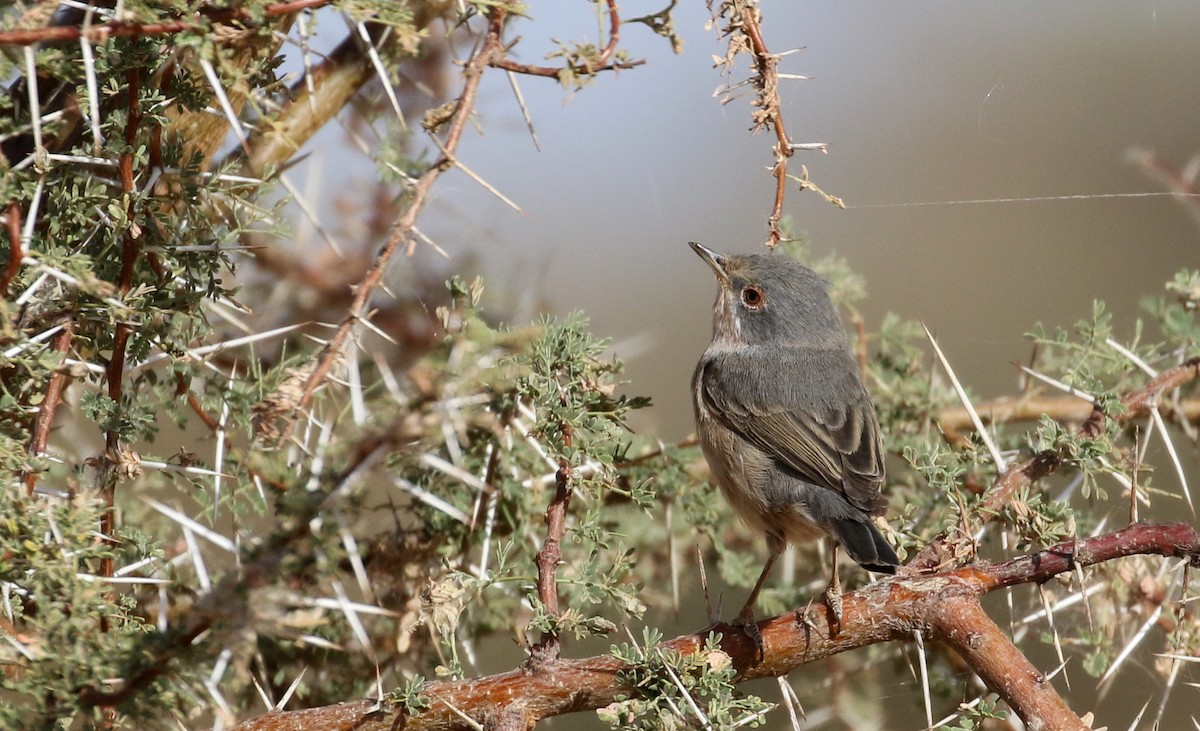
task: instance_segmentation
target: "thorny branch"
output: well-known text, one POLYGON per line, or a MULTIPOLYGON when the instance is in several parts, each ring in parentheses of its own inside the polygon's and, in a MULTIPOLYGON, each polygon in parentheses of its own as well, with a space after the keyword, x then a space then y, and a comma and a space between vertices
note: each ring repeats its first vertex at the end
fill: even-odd
MULTIPOLYGON (((1061 545, 996 565, 981 564, 938 575, 909 574, 879 581, 844 596, 840 627, 827 607, 814 605, 759 622, 762 655, 754 641, 738 628, 718 626, 723 635, 721 646, 737 672, 737 682, 783 675, 796 668, 853 649, 890 641, 910 641, 916 632, 952 644, 1031 727, 1080 731, 1089 727, 1066 706, 1044 674, 1023 663, 1005 670, 992 660, 1007 658, 1008 639, 989 630, 991 623, 980 625, 979 597, 1002 587, 1041 582, 1071 570, 1137 554, 1187 558, 1195 566, 1200 559, 1200 537, 1193 526, 1183 523, 1166 524, 1136 524, 1109 534, 1061 545)), ((292 712, 273 712, 238 725, 237 731, 272 731, 312 729, 351 729, 373 731, 402 727, 409 731, 465 729, 519 700, 522 717, 529 723, 553 716, 601 708, 634 691, 616 682, 622 663, 610 655, 556 661, 549 672, 531 673, 523 669, 467 681, 439 681, 428 683, 422 692, 432 704, 419 715, 405 718, 402 709, 371 700, 292 712)), ((702 649, 708 633, 677 637, 663 645, 686 655, 702 649)))
MULTIPOLYGON (((771 213, 768 218, 768 247, 774 247, 785 239, 781 225, 787 180, 796 180, 802 190, 811 189, 821 194, 831 203, 844 208, 842 200, 823 192, 809 180, 806 168, 802 166, 800 176, 788 175, 788 162, 796 150, 816 150, 824 152, 827 146, 822 143, 799 144, 791 141, 787 133, 781 107, 778 66, 780 55, 769 52, 762 34, 760 12, 756 3, 739 1, 722 3, 718 12, 722 16, 729 13, 728 23, 721 34, 729 38, 729 48, 724 59, 718 60, 718 65, 731 68, 735 56, 746 51, 753 59, 754 70, 748 82, 756 89, 754 105, 752 132, 769 127, 775 132, 776 142, 773 147, 774 163, 771 171, 776 180, 775 195, 771 213)), ((723 103, 730 101, 732 89, 741 84, 726 87, 723 103)))
MULTIPOLYGON (((281 443, 289 438, 300 415, 310 407, 317 391, 343 356, 355 327, 366 314, 369 301, 397 250, 408 240, 433 186, 441 174, 457 165, 455 155, 467 123, 473 113, 480 83, 485 69, 504 57, 505 49, 501 39, 508 10, 496 5, 488 14, 488 26, 483 40, 464 68, 462 89, 446 127, 445 139, 437 139, 435 130, 429 131, 441 154, 411 186, 406 210, 394 224, 389 238, 355 289, 348 316, 344 318, 318 356, 299 393, 276 442, 281 443)), ((610 58, 618 38, 619 18, 614 4, 610 4, 610 16, 613 24, 610 41, 602 55, 605 59, 610 58)))
MULTIPOLYGON (((180 19, 151 23, 132 23, 118 19, 86 26, 49 26, 40 28, 0 30, 0 44, 23 45, 76 41, 83 38, 92 43, 101 43, 113 36, 139 36, 166 35, 190 31, 202 31, 207 23, 225 23, 250 19, 252 15, 249 8, 238 7, 206 10, 189 19, 180 19)), ((266 16, 281 15, 305 9, 317 8, 331 4, 333 0, 295 0, 266 6, 259 13, 266 16)))
POLYGON ((772 171, 776 181, 776 190, 772 211, 768 219, 769 234, 767 244, 771 247, 778 245, 783 237, 780 225, 787 181, 787 171, 788 161, 794 151, 786 132, 778 92, 778 57, 769 53, 761 33, 759 10, 756 6, 746 6, 742 12, 743 26, 750 42, 758 79, 760 110, 756 115, 756 121, 760 124, 769 124, 775 132, 777 141, 774 147, 775 164, 772 171))
MULTIPOLYGON (((1125 408, 1121 414, 1108 416, 1095 407, 1079 429, 1081 435, 1095 437, 1103 431, 1105 419, 1110 418, 1122 422, 1144 415, 1156 406, 1164 393, 1200 377, 1200 358, 1194 358, 1161 373, 1145 385, 1124 395, 1121 400, 1125 408)), ((1043 452, 1010 467, 998 477, 986 494, 973 515, 980 525, 986 524, 998 517, 1014 495, 1056 470, 1060 465, 1060 457, 1050 452, 1043 452)), ((956 529, 949 529, 928 543, 908 565, 920 570, 934 570, 956 560, 955 543, 956 529)))
POLYGON ((394 224, 391 235, 356 288, 349 314, 340 324, 332 337, 322 350, 304 384, 290 416, 278 440, 281 444, 289 438, 298 418, 311 404, 315 394, 342 356, 356 325, 365 314, 369 299, 380 282, 393 256, 408 239, 433 186, 440 176, 455 165, 454 155, 468 120, 471 116, 484 70, 495 55, 502 52, 501 36, 506 15, 504 7, 494 7, 488 16, 488 28, 482 43, 463 70, 463 86, 444 141, 436 141, 442 153, 412 185, 406 210, 394 224))
MULTIPOLYGON (((313 517, 326 512, 341 493, 336 489, 312 493, 310 503, 298 507, 287 528, 276 533, 263 545, 244 548, 239 570, 231 573, 208 592, 196 598, 194 608, 175 625, 175 629, 154 646, 152 650, 141 654, 121 685, 100 689, 86 684, 78 690, 79 700, 85 704, 104 707, 119 705, 168 671, 172 662, 193 648, 194 640, 206 632, 227 630, 251 623, 255 615, 254 591, 267 586, 279 576, 283 562, 295 554, 295 546, 310 537, 313 517)), ((422 435, 423 410, 418 408, 403 415, 373 438, 364 439, 348 464, 329 481, 338 486, 358 476, 376 457, 381 449, 416 443, 422 435)))
MULTIPOLYGON (((1082 424, 1090 418, 1094 410, 1091 404, 1082 399, 1066 396, 1025 395, 1013 397, 1006 397, 974 404, 974 408, 985 424, 997 424, 1039 420, 1044 415, 1062 423, 1082 424)), ((965 407, 958 406, 941 409, 934 418, 941 430, 949 436, 959 437, 961 432, 973 430, 973 423, 965 407)), ((1175 404, 1163 404, 1164 414, 1169 413, 1184 421, 1191 423, 1200 422, 1200 399, 1184 399, 1175 404)))

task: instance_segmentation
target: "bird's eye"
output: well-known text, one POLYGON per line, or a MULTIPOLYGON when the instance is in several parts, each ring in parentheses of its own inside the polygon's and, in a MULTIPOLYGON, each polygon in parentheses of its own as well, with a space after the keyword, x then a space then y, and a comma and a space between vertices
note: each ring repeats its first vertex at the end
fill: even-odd
POLYGON ((744 288, 741 294, 742 300, 745 305, 753 309, 759 309, 765 304, 766 298, 765 292, 759 287, 755 285, 751 285, 744 288))

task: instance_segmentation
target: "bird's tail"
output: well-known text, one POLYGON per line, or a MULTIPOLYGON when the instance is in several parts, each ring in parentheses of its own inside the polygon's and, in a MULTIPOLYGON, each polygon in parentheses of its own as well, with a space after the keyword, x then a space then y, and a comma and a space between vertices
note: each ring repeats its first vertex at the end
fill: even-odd
POLYGON ((900 562, 896 553, 873 523, 864 515, 864 519, 844 518, 828 521, 826 527, 832 535, 845 549, 848 555, 863 568, 875 573, 894 574, 900 562))

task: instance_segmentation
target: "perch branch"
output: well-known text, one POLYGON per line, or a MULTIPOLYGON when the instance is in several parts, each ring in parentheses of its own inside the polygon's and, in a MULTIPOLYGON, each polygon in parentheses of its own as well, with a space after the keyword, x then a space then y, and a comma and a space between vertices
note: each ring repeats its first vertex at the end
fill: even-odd
MULTIPOLYGON (((993 662, 1009 656, 992 631, 996 626, 979 611, 979 596, 1006 586, 1043 582, 1057 574, 1135 554, 1188 557, 1195 565, 1200 558, 1200 535, 1186 522, 1159 525, 1137 524, 1113 533, 1069 543, 995 565, 981 564, 938 575, 909 574, 880 581, 844 595, 840 628, 826 606, 795 610, 759 623, 762 655, 754 641, 739 629, 721 625, 721 649, 729 655, 739 681, 786 674, 800 666, 850 650, 882 642, 910 640, 915 632, 950 643, 1031 727, 1077 731, 1088 727, 1064 705, 1046 678, 1026 664, 1012 666, 1027 672, 1010 673, 993 662)), ((622 664, 612 655, 554 661, 549 671, 532 673, 524 669, 466 681, 434 681, 422 690, 431 705, 418 716, 407 717, 386 702, 360 701, 292 712, 275 712, 241 723, 236 731, 299 731, 310 729, 441 731, 471 727, 459 711, 477 722, 517 703, 527 721, 600 708, 634 692, 616 682, 622 664)), ((664 645, 685 655, 701 650, 707 638, 705 632, 677 637, 664 645)))

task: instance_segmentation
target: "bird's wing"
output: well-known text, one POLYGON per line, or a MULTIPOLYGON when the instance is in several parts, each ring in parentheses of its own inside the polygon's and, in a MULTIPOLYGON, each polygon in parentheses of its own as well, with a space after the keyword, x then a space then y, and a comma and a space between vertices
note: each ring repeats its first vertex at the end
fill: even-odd
POLYGON ((846 351, 786 349, 779 353, 757 349, 743 353, 726 352, 712 356, 704 365, 699 385, 705 406, 723 425, 795 472, 807 482, 840 492, 854 505, 874 515, 886 507, 880 493, 884 475, 883 456, 877 417, 858 374, 857 365, 846 351))

